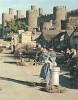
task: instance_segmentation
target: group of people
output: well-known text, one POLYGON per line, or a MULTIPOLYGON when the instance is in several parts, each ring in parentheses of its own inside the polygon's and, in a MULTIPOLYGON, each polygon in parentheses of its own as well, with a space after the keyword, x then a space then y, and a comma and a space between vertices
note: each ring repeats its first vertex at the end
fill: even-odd
POLYGON ((78 59, 77 61, 78 57, 78 51, 74 50, 76 49, 70 49, 72 50, 68 50, 70 51, 68 52, 70 56, 70 61, 69 65, 70 69, 70 74, 71 78, 75 78, 75 76, 77 76, 76 79, 78 76, 78 59))
POLYGON ((69 49, 71 50, 67 49, 65 54, 69 55, 69 57, 74 58, 76 55, 76 50, 74 49, 69 49))
POLYGON ((69 65, 67 66, 71 67, 76 66, 77 61, 76 60, 77 56, 76 58, 77 54, 77 51, 74 49, 69 50, 69 48, 66 53, 67 56, 68 54, 68 59, 70 60, 69 63, 69 65))
POLYGON ((64 64, 66 68, 67 67, 68 67, 70 71, 70 75, 72 79, 74 79, 78 78, 78 51, 75 49, 70 49, 66 48, 68 49, 64 52, 64 56, 60 59, 57 61, 62 63, 59 64, 64 64))
POLYGON ((63 51, 64 56, 60 57, 61 58, 57 57, 57 63, 60 64, 64 64, 68 63, 73 60, 76 56, 76 50, 74 49, 70 49, 66 48, 68 49, 64 52, 63 51))
MULTIPOLYGON (((42 77, 46 81, 46 85, 48 86, 48 85, 51 85, 51 82, 52 80, 51 79, 52 79, 52 69, 53 69, 53 67, 56 67, 57 66, 57 62, 56 62, 56 52, 53 50, 53 48, 49 48, 49 50, 46 50, 45 48, 41 48, 41 51, 39 56, 39 59, 38 59, 39 61, 44 61, 44 63, 41 69, 41 72, 40 72, 40 77, 42 77)), ((76 64, 78 62, 75 59, 77 55, 77 53, 75 49, 72 49, 70 50, 68 49, 66 50, 66 52, 64 53, 65 58, 67 58, 68 59, 69 58, 71 61, 69 65, 70 67, 73 66, 73 64, 76 64), (67 57, 69 57, 67 58, 67 57)), ((64 60, 63 58, 62 60, 64 60)), ((74 72, 74 71, 73 72, 74 72)))

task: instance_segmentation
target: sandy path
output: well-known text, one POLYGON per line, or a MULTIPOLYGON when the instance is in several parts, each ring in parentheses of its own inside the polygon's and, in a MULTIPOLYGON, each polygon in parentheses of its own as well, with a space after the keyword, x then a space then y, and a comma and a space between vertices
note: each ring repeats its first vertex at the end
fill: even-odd
POLYGON ((40 71, 41 67, 40 66, 36 67, 37 66, 29 67, 17 66, 15 63, 11 64, 12 63, 7 63, 8 61, 11 62, 9 61, 14 62, 17 61, 12 58, 12 56, 11 58, 9 54, 5 54, 5 52, 9 52, 5 50, 3 54, 0 54, 1 57, 2 55, 2 58, 0 58, 0 86, 2 89, 0 92, 0 100, 78 100, 78 87, 73 85, 77 85, 71 82, 73 81, 69 81, 67 77, 66 79, 65 74, 64 76, 62 75, 66 73, 64 72, 62 72, 60 78, 61 78, 60 81, 61 85, 67 87, 67 91, 64 93, 49 93, 41 91, 40 90, 41 86, 34 86, 36 87, 31 86, 32 84, 32 82, 36 82, 40 83, 41 81, 40 77, 39 76, 40 71))

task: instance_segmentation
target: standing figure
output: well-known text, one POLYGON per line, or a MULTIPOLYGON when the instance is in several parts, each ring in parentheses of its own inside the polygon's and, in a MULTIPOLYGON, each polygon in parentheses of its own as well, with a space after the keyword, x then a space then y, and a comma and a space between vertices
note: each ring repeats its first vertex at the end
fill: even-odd
POLYGON ((46 84, 47 86, 51 84, 50 83, 52 78, 52 68, 56 66, 57 65, 56 62, 52 61, 52 59, 50 57, 48 58, 49 57, 45 58, 45 62, 43 66, 42 67, 40 74, 40 78, 41 76, 46 82, 46 84))
POLYGON ((56 52, 52 49, 54 48, 50 48, 49 51, 48 55, 49 55, 52 61, 56 61, 56 52))

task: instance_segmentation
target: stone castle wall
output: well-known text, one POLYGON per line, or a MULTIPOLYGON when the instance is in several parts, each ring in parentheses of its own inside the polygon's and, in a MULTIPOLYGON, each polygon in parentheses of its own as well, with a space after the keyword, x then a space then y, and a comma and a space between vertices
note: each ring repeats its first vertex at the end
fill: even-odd
POLYGON ((55 20, 59 21, 67 19, 66 18, 67 9, 66 6, 57 6, 53 8, 53 12, 55 20))
POLYGON ((72 29, 76 27, 78 27, 78 9, 76 10, 74 10, 67 13, 67 24, 66 22, 67 26, 67 29, 72 29))
MULTIPOLYGON (((34 28, 38 28, 38 27, 42 30, 45 26, 47 30, 48 29, 50 28, 50 30, 52 25, 52 28, 59 30, 61 30, 64 25, 66 26, 63 28, 68 29, 72 29, 74 27, 78 26, 78 9, 76 10, 72 10, 74 11, 67 12, 67 10, 66 6, 57 6, 53 8, 53 14, 43 14, 43 10, 42 8, 36 9, 36 6, 33 6, 32 4, 31 9, 31 10, 26 11, 26 17, 25 17, 21 15, 21 11, 19 10, 17 10, 17 15, 16 13, 15 18, 16 22, 17 20, 22 22, 22 21, 27 25, 28 25, 30 30, 34 28), (52 22, 51 24, 49 23, 51 20, 52 22)), ((9 11, 8 15, 7 13, 3 13, 2 16, 2 23, 4 27, 6 25, 5 21, 7 20, 9 21, 13 19, 14 21, 14 17, 13 10, 14 9, 10 8, 9 11)))
POLYGON ((13 14, 9 14, 3 13, 2 16, 2 25, 5 26, 6 25, 6 21, 9 21, 14 20, 14 15, 13 14))
POLYGON ((26 12, 27 24, 30 28, 36 28, 37 26, 37 22, 39 14, 37 10, 30 10, 26 12))

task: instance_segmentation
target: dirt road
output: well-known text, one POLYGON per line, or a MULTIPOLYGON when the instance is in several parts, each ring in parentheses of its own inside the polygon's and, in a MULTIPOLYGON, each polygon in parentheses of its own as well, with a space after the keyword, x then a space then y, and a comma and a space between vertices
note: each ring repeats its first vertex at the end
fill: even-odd
POLYGON ((36 82, 39 83, 43 81, 39 76, 41 67, 39 66, 32 66, 28 67, 22 66, 17 66, 16 64, 17 60, 13 58, 13 56, 7 53, 10 51, 6 50, 3 50, 5 51, 1 54, 0 55, 0 90, 1 88, 0 93, 0 100, 78 100, 78 85, 69 80, 69 73, 70 72, 61 70, 60 77, 60 85, 66 87, 66 92, 64 93, 50 93, 39 90, 43 87, 42 86, 38 85, 33 85, 34 83, 32 82, 36 82))

